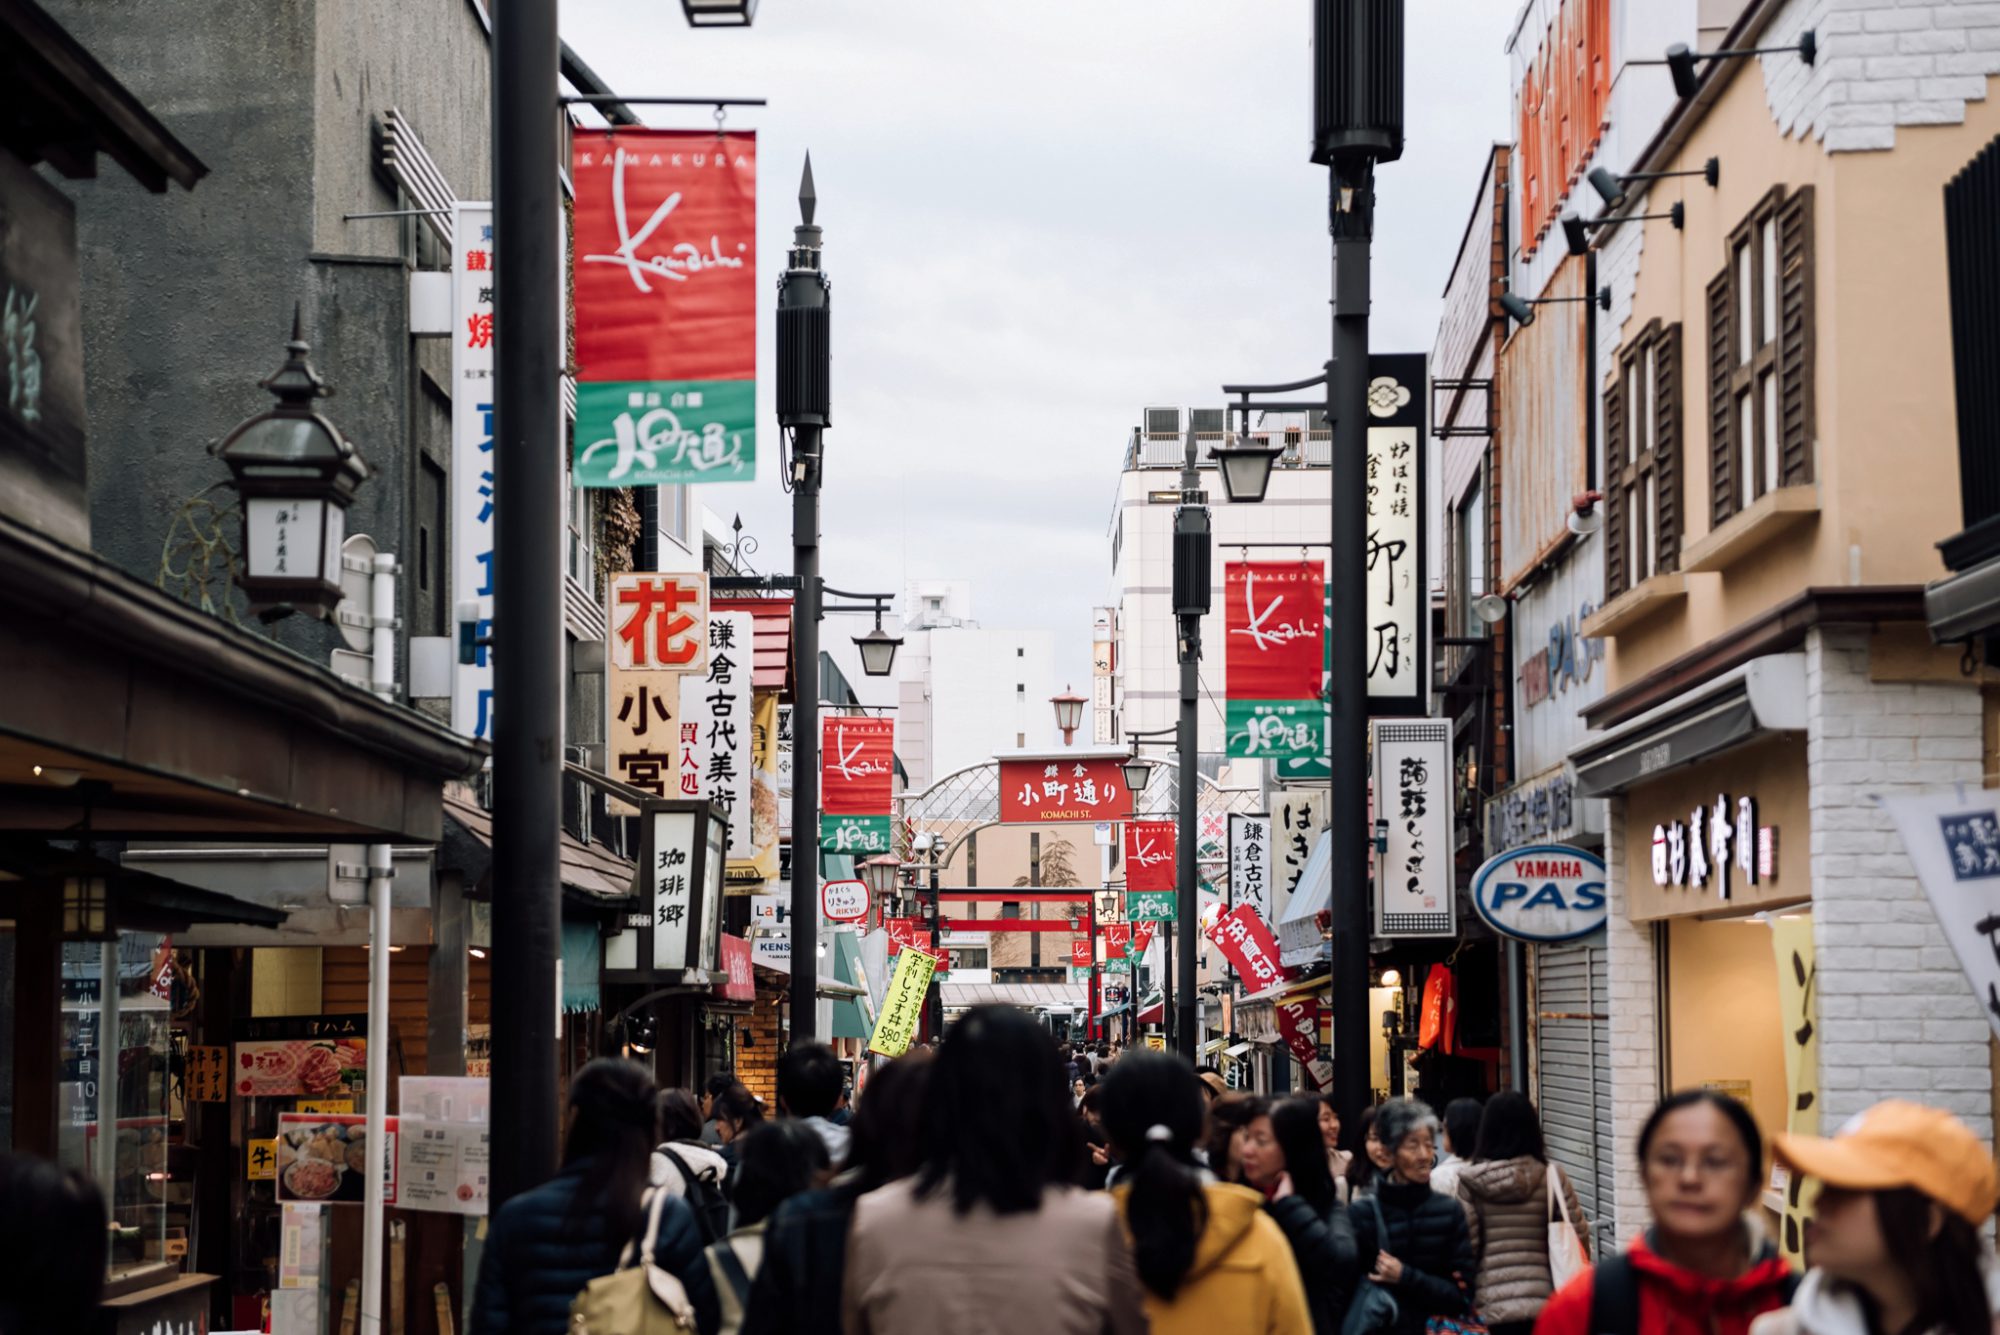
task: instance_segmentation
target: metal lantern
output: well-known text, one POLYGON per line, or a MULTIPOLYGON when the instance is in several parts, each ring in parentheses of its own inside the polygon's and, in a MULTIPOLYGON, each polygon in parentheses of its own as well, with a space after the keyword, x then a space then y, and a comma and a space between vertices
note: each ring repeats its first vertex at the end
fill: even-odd
POLYGON ((1153 766, 1138 755, 1136 749, 1120 766, 1129 792, 1135 796, 1144 791, 1151 779, 1153 766))
POLYGON ((891 674, 897 651, 903 643, 902 638, 888 634, 882 627, 882 611, 878 605, 874 629, 863 636, 854 637, 853 641, 860 652, 864 674, 871 677, 885 677, 891 674))
POLYGON ((113 917, 108 879, 98 871, 81 870, 63 878, 61 936, 68 941, 115 941, 118 935, 113 917))
POLYGON ((312 403, 330 393, 311 364, 297 313, 283 366, 260 384, 278 400, 274 407, 239 424, 213 451, 229 469, 243 507, 242 566, 238 580, 259 615, 270 621, 298 609, 325 619, 344 597, 340 586, 341 548, 346 536, 345 511, 369 471, 352 444, 312 403))
POLYGON ((1051 702, 1055 710, 1058 729, 1063 733, 1065 745, 1072 744, 1075 732, 1081 727, 1083 712, 1089 699, 1066 689, 1065 693, 1052 698, 1051 702))
POLYGON ((689 25, 694 27, 751 26, 758 0, 682 0, 683 11, 689 25))
POLYGON ((895 891, 899 872, 903 864, 894 854, 884 854, 865 860, 859 868, 863 880, 873 897, 885 897, 895 891))
POLYGON ((1229 501, 1239 503, 1259 503, 1265 498, 1274 464, 1283 451, 1281 446, 1252 444, 1240 436, 1235 444, 1214 449, 1212 453, 1220 471, 1225 494, 1229 501))

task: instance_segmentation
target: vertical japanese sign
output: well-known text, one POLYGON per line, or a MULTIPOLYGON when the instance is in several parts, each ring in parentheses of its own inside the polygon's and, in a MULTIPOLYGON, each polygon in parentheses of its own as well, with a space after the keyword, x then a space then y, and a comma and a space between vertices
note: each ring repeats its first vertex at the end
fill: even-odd
POLYGON ((1107 745, 1116 742, 1114 722, 1116 703, 1114 677, 1116 666, 1116 609, 1100 606, 1093 611, 1093 644, 1092 651, 1093 697, 1092 736, 1094 745, 1107 745))
POLYGON ((1274 1007, 1278 1028, 1287 1048, 1305 1070, 1316 1088, 1324 1088, 1326 1083, 1319 1058, 1320 1007, 1316 998, 1305 996, 1274 1007))
POLYGON ((756 147, 754 134, 620 129, 574 135, 577 410, 574 469, 575 485, 598 487, 755 481, 756 273, 756 147))
POLYGON ((697 952, 691 948, 691 938, 699 919, 696 836, 697 818, 692 811, 657 811, 652 814, 646 873, 650 883, 652 923, 652 968, 656 970, 679 970, 692 966, 697 952))
POLYGON ((1425 501, 1424 426, 1427 376, 1426 359, 1421 353, 1371 357, 1368 402, 1366 509, 1366 648, 1370 715, 1423 715, 1427 708, 1429 598, 1423 518, 1425 501))
MULTIPOLYGON (((454 207, 453 228, 451 400, 452 406, 450 599, 453 603, 478 601, 480 638, 490 635, 493 611, 494 309, 494 261, 492 205, 460 203, 454 207)), ((489 648, 477 647, 473 664, 454 665, 451 708, 453 730, 469 737, 492 739, 493 670, 489 648)))
POLYGON ((908 1050, 922 1013, 923 1003, 938 963, 937 957, 915 949, 905 949, 899 954, 896 967, 883 1001, 880 1014, 868 1050, 893 1058, 902 1056, 908 1050))
POLYGON ((1313 790, 1289 790, 1272 794, 1272 815, 1271 848, 1275 864, 1267 910, 1258 911, 1268 922, 1281 919, 1301 881, 1322 824, 1326 794, 1313 790))
POLYGON ((890 818, 893 796, 893 719, 831 716, 822 719, 820 849, 833 852, 879 854, 890 850, 890 818))
MULTIPOLYGON (((706 579, 703 574, 614 573, 610 592, 611 656, 607 702, 608 774, 619 781, 661 797, 704 795, 689 789, 689 766, 700 762, 690 746, 699 744, 700 733, 690 741, 688 727, 699 720, 685 708, 684 683, 700 680, 710 658, 706 579)), ((611 798, 607 805, 612 815, 637 814, 631 805, 611 798)))
MULTIPOLYGON (((1770 924, 1778 978, 1779 1007, 1784 1041, 1787 1087, 1786 1130, 1790 1135, 1819 1135, 1820 1064, 1817 1023, 1816 955, 1811 914, 1778 914, 1770 924)), ((1794 1265, 1803 1265, 1803 1226, 1810 1211, 1803 1174, 1792 1173, 1784 1185, 1780 1249, 1794 1265)))
POLYGON ((753 740, 752 662, 754 618, 750 613, 729 612, 710 615, 707 669, 703 675, 699 720, 706 761, 703 794, 729 812, 727 847, 730 860, 753 859, 751 783, 753 740))
POLYGON ((2000 803, 1992 791, 1959 787, 1906 795, 1877 797, 1894 821, 1938 923, 1958 959, 1971 990, 1996 1037, 2000 1037, 2000 803))
POLYGON ((1324 653, 1324 573, 1319 562, 1229 562, 1225 568, 1226 706, 1227 754, 1233 757, 1268 759, 1309 759, 1325 755, 1329 705, 1321 695, 1324 653))
POLYGON ((1128 895, 1134 892, 1172 892, 1176 887, 1175 869, 1177 834, 1175 822, 1168 820, 1127 821, 1124 826, 1123 856, 1128 895))
POLYGON ((1262 814, 1230 813, 1228 822, 1229 906, 1249 905, 1268 921, 1272 918, 1271 889, 1272 826, 1270 817, 1262 814))
POLYGON ((1452 835, 1451 724, 1445 721, 1376 722, 1373 741, 1375 806, 1387 823, 1387 848, 1376 859, 1376 930, 1382 937, 1452 935, 1456 932, 1452 835))
POLYGON ((788 840, 792 835, 791 820, 794 764, 793 725, 794 713, 792 705, 780 704, 778 708, 775 759, 778 808, 777 817, 780 838, 788 840))

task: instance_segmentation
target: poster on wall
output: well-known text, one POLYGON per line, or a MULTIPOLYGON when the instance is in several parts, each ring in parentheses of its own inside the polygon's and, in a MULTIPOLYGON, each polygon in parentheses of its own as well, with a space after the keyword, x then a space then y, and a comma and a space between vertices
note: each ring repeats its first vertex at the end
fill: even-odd
POLYGON ((398 1204, 396 1169, 398 1118, 385 1118, 385 1145, 372 1152, 366 1141, 366 1116, 280 1113, 278 1118, 277 1155, 277 1200, 359 1204, 363 1200, 367 1167, 374 1162, 385 1183, 385 1203, 398 1204))
POLYGON ((779 785, 779 708, 777 691, 763 691, 753 695, 751 734, 750 798, 750 851, 736 870, 747 873, 760 882, 775 880, 779 873, 779 834, 782 809, 779 785))
POLYGON ((820 848, 825 852, 880 854, 890 852, 890 821, 893 799, 894 719, 851 716, 829 716, 821 719, 821 817, 820 848))
POLYGON ((1364 652, 1366 656, 1370 716, 1421 716, 1427 712, 1429 591, 1425 534, 1425 422, 1427 359, 1423 354, 1390 354, 1370 357, 1367 446, 1364 652))
POLYGON ((756 140, 753 132, 667 131, 621 128, 578 132, 573 136, 575 357, 578 375, 573 474, 577 486, 603 487, 755 481, 756 320, 760 295, 756 263, 756 140))
MULTIPOLYGON (((450 605, 479 604, 478 639, 490 636, 493 616, 494 509, 493 504, 495 259, 492 206, 486 203, 458 203, 453 213, 451 400, 452 407, 450 605)), ((452 681, 452 727, 459 734, 481 739, 492 739, 493 670, 490 647, 480 644, 470 665, 454 662, 452 681)))
POLYGON ((1329 714, 1322 690, 1324 658, 1324 573, 1319 561, 1229 562, 1225 568, 1226 749, 1230 757, 1273 760, 1318 758, 1325 755, 1329 714))
POLYGON ((366 1015, 262 1017, 240 1022, 236 1029, 231 1087, 240 1097, 303 1097, 321 1099, 354 1097, 364 1088, 366 1059, 366 1015))
POLYGON ((1456 931, 1452 821, 1451 725, 1448 721, 1375 722, 1374 727, 1374 782, 1378 813, 1386 822, 1386 848, 1376 858, 1376 932, 1383 937, 1455 935, 1456 931))

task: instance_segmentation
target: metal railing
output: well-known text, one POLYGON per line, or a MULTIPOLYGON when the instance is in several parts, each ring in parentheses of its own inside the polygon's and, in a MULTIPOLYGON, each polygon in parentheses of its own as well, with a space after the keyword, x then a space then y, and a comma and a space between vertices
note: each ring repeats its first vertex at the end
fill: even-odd
MULTIPOLYGON (((1326 429, 1307 430, 1277 430, 1252 432, 1253 439, 1267 437, 1286 449, 1275 465, 1280 468, 1328 467, 1332 448, 1330 434, 1326 429)), ((1182 467, 1185 447, 1183 437, 1134 430, 1128 443, 1123 465, 1124 471, 1166 469, 1178 470, 1182 467)), ((1212 451, 1229 439, 1222 433, 1197 433, 1197 465, 1203 468, 1214 467, 1212 451)))

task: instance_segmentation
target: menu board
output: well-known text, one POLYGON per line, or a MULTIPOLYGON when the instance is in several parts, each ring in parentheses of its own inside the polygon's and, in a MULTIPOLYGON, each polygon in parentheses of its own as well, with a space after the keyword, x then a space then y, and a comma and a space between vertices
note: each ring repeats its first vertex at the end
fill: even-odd
POLYGON ((366 1116, 283 1113, 279 1117, 277 1180, 279 1201, 360 1203, 364 1194, 363 1172, 371 1158, 382 1166, 386 1181, 385 1203, 398 1204, 396 1175, 398 1118, 385 1118, 385 1144, 380 1153, 371 1155, 366 1144, 366 1116))

